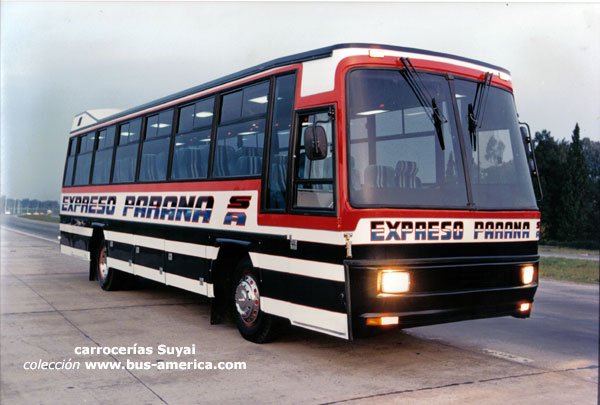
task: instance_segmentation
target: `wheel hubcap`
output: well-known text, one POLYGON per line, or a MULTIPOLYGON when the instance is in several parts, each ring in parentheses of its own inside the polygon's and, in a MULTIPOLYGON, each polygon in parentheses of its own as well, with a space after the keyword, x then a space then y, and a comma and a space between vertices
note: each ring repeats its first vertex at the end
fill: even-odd
POLYGON ((260 297, 257 282, 251 275, 244 275, 239 282, 235 294, 235 300, 236 308, 243 322, 248 326, 252 326, 257 320, 260 310, 260 297))
POLYGON ((98 267, 98 274, 102 281, 105 280, 108 275, 107 255, 107 251, 106 247, 102 247, 99 254, 98 267))

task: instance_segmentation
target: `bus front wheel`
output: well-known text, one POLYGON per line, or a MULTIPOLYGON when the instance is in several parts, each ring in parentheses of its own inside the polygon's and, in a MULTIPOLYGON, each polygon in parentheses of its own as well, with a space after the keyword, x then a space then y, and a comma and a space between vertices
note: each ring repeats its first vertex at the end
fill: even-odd
POLYGON ((250 259, 246 258, 239 262, 235 270, 233 281, 232 295, 233 305, 233 314, 240 333, 245 339, 255 343, 264 343, 272 340, 275 336, 277 327, 275 317, 263 312, 260 307, 260 290, 258 273, 252 266, 250 259))

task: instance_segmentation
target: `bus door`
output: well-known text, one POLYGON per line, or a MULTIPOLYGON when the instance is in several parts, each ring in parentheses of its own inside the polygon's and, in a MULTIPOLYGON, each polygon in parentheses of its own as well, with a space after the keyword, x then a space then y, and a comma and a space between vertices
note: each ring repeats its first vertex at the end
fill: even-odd
MULTIPOLYGON (((349 327, 345 298, 344 246, 337 244, 331 228, 335 226, 337 212, 335 162, 336 149, 333 105, 322 108, 297 112, 294 121, 294 130, 288 134, 290 142, 288 165, 289 176, 285 176, 278 187, 273 186, 276 171, 271 148, 271 164, 268 170, 268 187, 263 189, 263 196, 269 204, 280 206, 280 220, 277 225, 281 226, 283 237, 269 244, 267 254, 251 254, 255 266, 261 268, 262 287, 261 306, 265 312, 288 318, 292 324, 342 338, 350 338, 349 327)), ((275 217, 278 212, 263 209, 263 214, 267 212, 275 217)))

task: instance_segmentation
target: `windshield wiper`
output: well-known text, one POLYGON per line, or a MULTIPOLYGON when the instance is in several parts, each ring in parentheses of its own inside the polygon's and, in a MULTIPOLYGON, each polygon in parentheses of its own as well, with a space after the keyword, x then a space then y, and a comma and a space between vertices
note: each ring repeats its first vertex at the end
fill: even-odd
POLYGON ((445 150, 442 128, 442 124, 448 122, 444 116, 440 111, 437 105, 435 98, 431 96, 409 58, 405 57, 401 57, 400 60, 405 67, 400 71, 403 76, 413 91, 419 102, 425 111, 435 128, 441 149, 445 150))
POLYGON ((491 84, 493 75, 486 71, 483 82, 479 82, 477 86, 473 103, 468 103, 468 128, 473 151, 476 151, 476 137, 477 129, 481 127, 485 106, 487 101, 488 91, 491 84))

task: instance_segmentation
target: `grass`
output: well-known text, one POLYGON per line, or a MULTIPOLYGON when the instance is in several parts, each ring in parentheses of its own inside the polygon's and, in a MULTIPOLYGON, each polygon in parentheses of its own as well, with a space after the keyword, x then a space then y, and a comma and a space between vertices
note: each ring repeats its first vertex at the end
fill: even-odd
POLYGON ((539 270, 541 278, 546 278, 584 283, 597 284, 599 281, 599 261, 571 259, 552 257, 542 257, 540 260, 540 268, 539 270))
POLYGON ((60 219, 58 216, 42 215, 20 215, 19 217, 21 218, 39 221, 44 222, 55 223, 59 223, 60 219))
POLYGON ((551 246, 545 245, 539 245, 539 252, 552 253, 556 253, 561 254, 559 253, 574 254, 584 254, 598 257, 600 253, 598 250, 583 249, 579 249, 566 247, 551 246))

